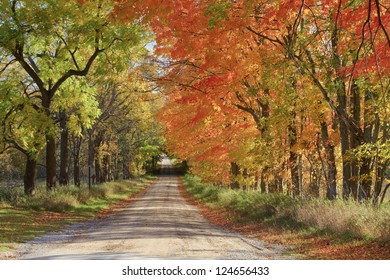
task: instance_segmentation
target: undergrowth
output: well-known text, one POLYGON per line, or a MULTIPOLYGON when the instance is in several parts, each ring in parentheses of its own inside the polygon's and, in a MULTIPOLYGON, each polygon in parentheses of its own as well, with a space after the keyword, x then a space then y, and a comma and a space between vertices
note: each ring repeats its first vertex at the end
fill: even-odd
POLYGON ((225 209, 234 215, 235 219, 245 222, 257 222, 288 230, 293 230, 304 231, 314 233, 326 233, 335 234, 343 237, 364 239, 371 240, 379 240, 390 241, 390 203, 377 206, 342 200, 330 201, 318 199, 297 199, 281 194, 264 194, 257 191, 252 191, 234 190, 226 188, 222 188, 202 183, 199 178, 187 174, 183 179, 184 185, 188 192, 193 195, 196 199, 214 209, 225 209))

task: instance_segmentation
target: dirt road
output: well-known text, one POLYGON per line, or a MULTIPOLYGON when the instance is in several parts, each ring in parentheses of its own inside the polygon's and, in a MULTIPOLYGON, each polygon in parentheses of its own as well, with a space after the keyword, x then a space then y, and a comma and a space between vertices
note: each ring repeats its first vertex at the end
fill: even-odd
POLYGON ((258 240, 246 238, 239 234, 212 225, 205 220, 194 206, 187 204, 180 194, 178 188, 178 178, 173 174, 169 159, 163 159, 163 166, 162 175, 156 183, 148 188, 144 194, 121 208, 116 209, 114 213, 107 218, 74 225, 56 233, 50 233, 18 247, 17 259, 284 259, 288 257, 284 248, 278 245, 268 244, 258 240))

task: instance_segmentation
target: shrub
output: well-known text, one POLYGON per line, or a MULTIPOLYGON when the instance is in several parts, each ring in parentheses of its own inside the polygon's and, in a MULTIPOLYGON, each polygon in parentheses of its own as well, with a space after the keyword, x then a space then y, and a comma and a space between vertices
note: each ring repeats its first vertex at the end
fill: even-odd
POLYGON ((6 205, 15 205, 19 203, 20 201, 24 199, 24 191, 22 187, 0 187, 0 203, 6 205))
POLYGON ((39 192, 36 196, 27 197, 22 206, 36 210, 44 210, 56 212, 63 212, 71 209, 79 205, 79 201, 78 201, 76 196, 74 196, 70 193, 58 191, 53 191, 49 192, 39 192))

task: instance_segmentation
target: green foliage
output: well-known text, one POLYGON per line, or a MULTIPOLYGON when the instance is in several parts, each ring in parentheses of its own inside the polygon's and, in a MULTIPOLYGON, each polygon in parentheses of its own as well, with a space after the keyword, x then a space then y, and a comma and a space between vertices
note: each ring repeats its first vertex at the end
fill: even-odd
POLYGON ((205 15, 210 15, 210 17, 208 21, 208 28, 211 30, 215 28, 221 21, 229 19, 229 14, 228 16, 229 9, 231 5, 231 1, 229 0, 219 0, 215 1, 211 1, 211 2, 208 7, 205 11, 205 15))
POLYGON ((378 162, 381 163, 385 163, 390 161, 390 141, 386 141, 385 143, 375 142, 377 143, 367 143, 363 144, 351 151, 350 156, 351 158, 356 159, 361 162, 363 159, 370 158, 377 158, 378 162))
POLYGON ((35 101, 27 97, 27 95, 23 93, 23 87, 19 81, 14 77, 8 75, 4 75, 6 78, 0 81, 0 97, 1 101, 0 110, 0 121, 2 124, 0 131, 0 143, 5 143, 21 150, 33 157, 36 157, 39 152, 45 145, 44 134, 47 131, 54 131, 54 121, 41 111, 37 109, 35 101))

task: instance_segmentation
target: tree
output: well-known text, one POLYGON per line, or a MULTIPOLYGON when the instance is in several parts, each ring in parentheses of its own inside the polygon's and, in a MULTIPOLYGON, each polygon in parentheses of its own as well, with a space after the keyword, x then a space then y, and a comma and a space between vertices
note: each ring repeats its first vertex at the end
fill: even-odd
POLYGON ((0 82, 0 96, 2 101, 0 104, 0 120, 1 124, 0 133, 0 142, 3 145, 0 152, 4 152, 11 148, 15 149, 24 154, 26 158, 24 177, 24 193, 30 195, 35 193, 35 186, 36 168, 39 155, 45 144, 43 133, 49 131, 53 128, 53 124, 49 118, 38 109, 34 101, 34 95, 29 95, 27 89, 11 76, 9 76, 0 82))

